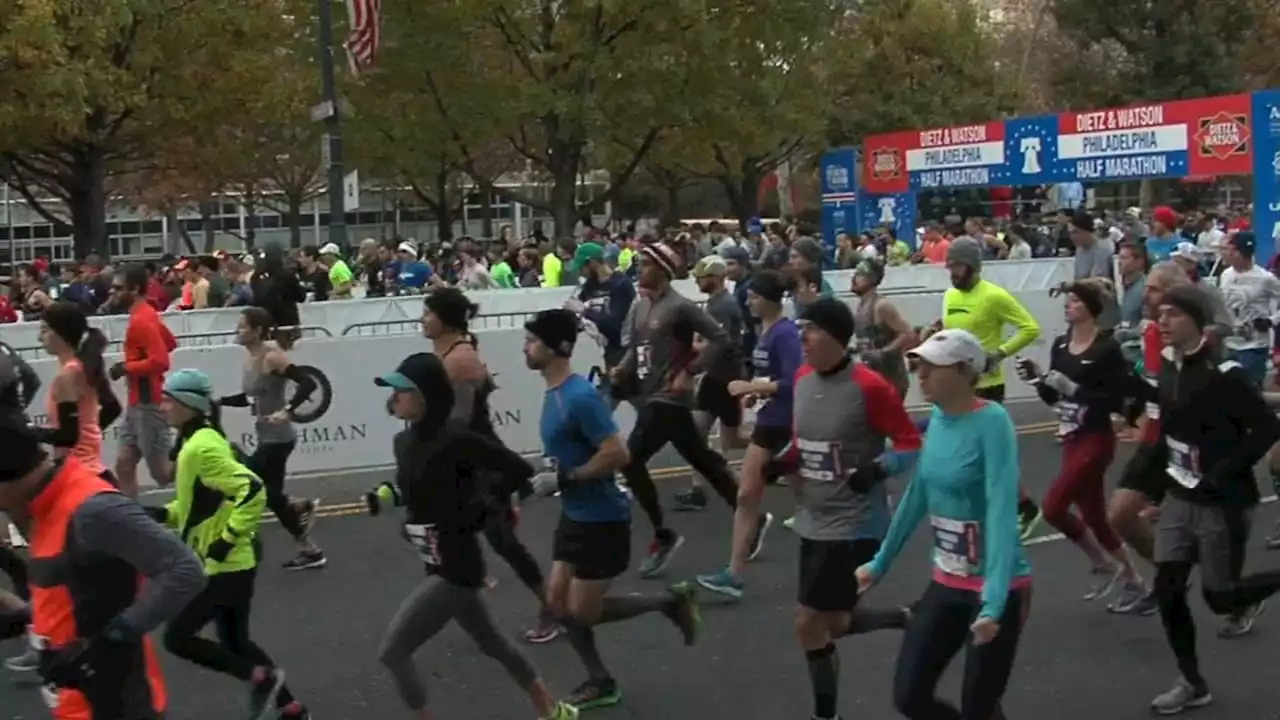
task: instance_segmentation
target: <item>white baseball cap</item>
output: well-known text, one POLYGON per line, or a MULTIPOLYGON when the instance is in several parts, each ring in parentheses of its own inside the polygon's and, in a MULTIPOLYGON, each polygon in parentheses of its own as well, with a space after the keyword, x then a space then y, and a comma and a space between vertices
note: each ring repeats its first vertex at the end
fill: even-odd
POLYGON ((319 250, 319 255, 340 255, 341 253, 340 248, 334 243, 330 242, 322 246, 319 250))
POLYGON ((1170 256, 1172 258, 1182 258, 1198 264, 1202 260, 1203 256, 1202 252, 1195 244, 1188 242, 1179 242, 1170 256))
POLYGON ((955 329, 937 331, 920 345, 907 353, 909 358, 921 359, 935 366, 951 366, 962 363, 974 368, 984 368, 986 363, 986 353, 978 339, 968 331, 955 329))
POLYGON ((417 247, 414 243, 407 241, 402 241, 397 247, 397 252, 401 252, 409 254, 416 258, 418 255, 417 247))

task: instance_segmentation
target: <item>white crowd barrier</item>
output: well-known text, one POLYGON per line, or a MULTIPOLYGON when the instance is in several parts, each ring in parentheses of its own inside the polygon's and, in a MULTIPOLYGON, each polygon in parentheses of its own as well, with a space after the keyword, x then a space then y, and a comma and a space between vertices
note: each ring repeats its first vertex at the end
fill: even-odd
MULTIPOLYGON (((320 329, 336 338, 354 326, 372 327, 379 324, 413 321, 421 316, 422 300, 419 296, 304 303, 298 307, 302 326, 320 329)), ((482 316, 496 316, 500 319, 480 320, 476 329, 511 327, 514 322, 500 317, 518 315, 561 306, 574 291, 573 287, 511 290, 471 291, 467 293, 480 306, 482 316)), ((1024 261, 1001 261, 984 264, 983 273, 985 278, 1013 292, 1046 288, 1071 278, 1073 259, 1055 258, 1024 261)), ((163 314, 165 323, 176 336, 232 336, 240 314, 236 308, 172 312, 163 314)), ((934 265, 912 265, 888 268, 881 288, 886 291, 940 292, 950 285, 947 269, 934 265)), ((39 322, 22 322, 0 326, 0 339, 15 348, 39 348, 39 322)), ((112 340, 122 340, 127 322, 126 316, 93 317, 93 323, 112 340)), ((830 271, 824 276, 836 291, 848 290, 852 271, 830 271)), ((692 298, 703 297, 691 279, 675 283, 679 291, 692 298)))
MULTIPOLYGON (((419 334, 406 334, 371 337, 323 337, 301 341, 290 354, 294 364, 313 367, 324 379, 316 393, 300 411, 306 422, 297 424, 300 443, 289 465, 293 474, 333 474, 392 466, 391 438, 403 425, 386 413, 387 392, 373 385, 375 375, 392 371, 399 361, 411 353, 429 350, 429 344, 419 334)), ((477 331, 481 354, 495 376, 498 388, 491 400, 493 421, 501 438, 514 450, 531 455, 540 453, 539 420, 545 390, 540 378, 525 366, 522 349, 525 334, 519 326, 507 329, 477 331)), ((240 393, 244 349, 231 345, 180 348, 172 354, 172 368, 197 368, 209 374, 219 395, 240 393)), ((1042 277, 1043 287, 1013 293, 1040 322, 1041 338, 1022 354, 1047 367, 1049 340, 1066 331, 1061 299, 1048 296, 1050 276, 1042 277)), ((940 317, 941 293, 893 294, 892 299, 912 325, 927 325, 940 317)), ((224 411, 224 423, 230 437, 248 449, 254 445, 253 422, 247 411, 229 408, 224 411)), ((36 422, 45 422, 46 392, 56 368, 56 360, 45 358, 31 363, 44 385, 31 409, 36 422)), ((573 359, 575 370, 585 375, 604 364, 600 348, 582 336, 573 359)), ((1009 400, 1034 397, 1034 390, 1016 379, 1011 359, 1005 366, 1009 400)), ((117 454, 119 421, 104 433, 104 456, 110 467, 117 454)), ((634 409, 623 403, 615 417, 625 435, 634 423, 634 409)), ((908 398, 909 405, 922 402, 914 386, 908 398)), ((123 380, 115 385, 119 397, 126 396, 123 380)), ((143 464, 139 470, 144 483, 149 483, 143 464)))

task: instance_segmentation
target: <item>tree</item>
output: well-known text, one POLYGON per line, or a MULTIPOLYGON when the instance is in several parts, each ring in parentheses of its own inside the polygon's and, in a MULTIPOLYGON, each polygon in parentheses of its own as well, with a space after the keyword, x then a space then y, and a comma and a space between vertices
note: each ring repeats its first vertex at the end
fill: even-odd
POLYGON ((765 178, 782 164, 799 155, 821 148, 827 103, 824 58, 845 50, 832 31, 840 9, 827 0, 794 0, 772 3, 763 0, 732 12, 716 13, 716 20, 707 27, 703 44, 712 51, 700 58, 703 73, 685 107, 687 115, 676 129, 663 135, 649 160, 649 174, 671 193, 678 192, 681 181, 698 176, 719 183, 743 229, 748 219, 758 214, 758 191, 765 178))
POLYGON ((211 123, 229 112, 228 99, 266 85, 275 68, 270 60, 287 19, 280 0, 99 0, 91 4, 44 1, 9 4, 10 22, 0 23, 0 65, 5 77, 0 92, 0 156, 9 182, 39 214, 60 227, 70 226, 77 254, 106 251, 105 207, 109 177, 149 169, 155 153, 205 117, 211 123), (44 201, 49 196, 62 203, 70 215, 66 218, 44 201))
MULTIPOLYGON (((1245 87, 1241 48, 1253 36, 1254 28, 1267 21, 1266 3, 1259 0, 1215 0, 1211 2, 1176 0, 1154 3, 1143 0, 1052 0, 1052 12, 1058 27, 1072 42, 1079 54, 1105 63, 1117 81, 1124 102, 1194 98, 1242 91, 1245 87)), ((1062 71, 1068 87, 1079 86, 1080 63, 1066 63, 1062 71)), ((1096 67, 1096 62, 1084 66, 1096 67)))
POLYGON ((1019 98, 1012 80, 1017 68, 998 61, 997 46, 990 25, 972 0, 865 0, 841 20, 836 32, 848 41, 830 57, 829 79, 833 101, 827 136, 832 145, 857 145, 867 135, 891 131, 989 120, 1016 109, 1019 98))
POLYGON ((388 44, 430 47, 430 52, 412 54, 413 67, 381 62, 379 72, 416 72, 462 155, 465 168, 481 188, 551 213, 561 236, 570 233, 581 215, 602 207, 628 181, 663 130, 679 124, 705 70, 701 58, 715 52, 714 42, 707 42, 707 29, 732 13, 741 12, 764 0, 745 0, 729 10, 693 0, 653 0, 641 4, 599 0, 450 0, 429 3, 389 0, 382 5, 386 17, 397 17, 385 36, 388 44), (519 156, 529 174, 551 185, 546 195, 500 188, 477 167, 479 147, 487 147, 496 137, 519 156), (611 185, 586 203, 577 201, 579 176, 608 162, 611 185))

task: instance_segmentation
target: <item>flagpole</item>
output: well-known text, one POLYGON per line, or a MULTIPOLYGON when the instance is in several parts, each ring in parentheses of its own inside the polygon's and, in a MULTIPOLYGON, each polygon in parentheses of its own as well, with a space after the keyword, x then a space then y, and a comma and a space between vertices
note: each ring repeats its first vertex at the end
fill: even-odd
POLYGON ((345 221, 344 192, 344 168, 343 164, 340 109, 337 100, 334 63, 333 26, 331 6, 332 0, 317 0, 319 24, 319 57, 321 69, 323 99, 319 113, 313 111, 313 120, 324 120, 329 151, 329 162, 327 171, 329 207, 328 241, 336 244, 345 252, 347 248, 347 227, 345 221))

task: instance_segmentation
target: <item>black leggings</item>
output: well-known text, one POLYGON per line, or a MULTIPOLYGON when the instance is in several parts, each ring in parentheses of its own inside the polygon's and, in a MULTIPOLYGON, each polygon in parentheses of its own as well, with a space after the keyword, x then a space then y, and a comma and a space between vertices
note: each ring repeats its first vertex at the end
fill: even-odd
POLYGON ((486 538, 493 551, 506 562, 526 586, 543 600, 544 578, 536 559, 515 533, 515 514, 509 502, 501 498, 494 498, 488 512, 484 532, 486 538))
MULTIPOLYGON (((204 591, 170 622, 164 634, 164 645, 171 654, 207 669, 248 682, 257 667, 275 668, 273 660, 249 638, 250 617, 255 586, 256 569, 211 575, 204 591), (200 637, 201 630, 212 622, 215 626, 218 642, 200 637)), ((282 708, 294 699, 287 689, 282 689, 277 702, 282 708)))
POLYGON ((267 495, 267 506, 275 515, 286 530, 297 540, 301 540, 303 532, 300 520, 300 515, 292 505, 290 497, 284 492, 284 487, 288 460, 297 443, 259 443, 248 461, 248 466, 263 482, 267 495))
POLYGON ((893 694, 895 709, 909 720, 990 720, 999 716, 1001 698, 1005 691, 1016 654, 1023 623, 1028 591, 1010 591, 996 637, 987 645, 972 645, 970 627, 977 618, 981 605, 980 593, 951 588, 935 582, 930 584, 921 600, 915 605, 903 639, 896 666, 893 694), (964 647, 966 651, 960 710, 937 698, 935 693, 937 684, 954 657, 964 647))
POLYGON ((629 488, 660 536, 667 534, 665 523, 656 488, 646 464, 670 442, 682 458, 711 485, 718 495, 732 508, 736 508, 738 490, 736 481, 723 455, 711 449, 706 439, 699 432, 690 407, 673 403, 649 401, 638 406, 635 426, 627 440, 631 461, 623 470, 629 488))
POLYGON ((0 545, 0 571, 7 575, 11 580, 15 594, 24 601, 30 601, 30 594, 28 580, 27 564, 21 556, 11 547, 7 545, 0 545))

